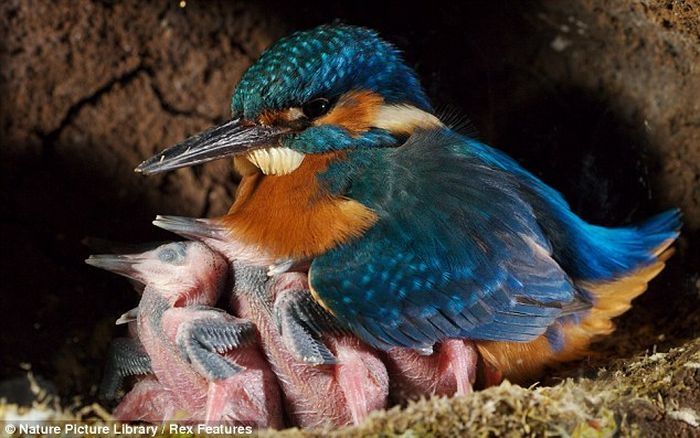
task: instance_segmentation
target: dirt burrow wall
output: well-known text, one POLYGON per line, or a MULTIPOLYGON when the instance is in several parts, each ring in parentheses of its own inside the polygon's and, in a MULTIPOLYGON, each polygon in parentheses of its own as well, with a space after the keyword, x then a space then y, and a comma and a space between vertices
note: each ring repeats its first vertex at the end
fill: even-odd
POLYGON ((164 147, 225 119, 229 113, 229 95, 242 72, 279 34, 276 23, 254 4, 223 2, 191 5, 183 9, 175 2, 33 2, 15 1, 0 5, 2 25, 0 74, 2 154, 2 198, 3 278, 2 309, 12 309, 7 328, 0 333, 3 374, 15 375, 21 362, 31 363, 37 372, 50 374, 60 390, 73 394, 87 394, 98 377, 106 342, 112 335, 111 318, 117 309, 132 305, 136 297, 123 282, 93 271, 81 262, 90 251, 80 243, 84 237, 97 237, 122 242, 145 242, 173 238, 149 225, 156 212, 206 216, 226 212, 236 182, 226 162, 154 178, 141 178, 132 171, 139 162, 164 147))

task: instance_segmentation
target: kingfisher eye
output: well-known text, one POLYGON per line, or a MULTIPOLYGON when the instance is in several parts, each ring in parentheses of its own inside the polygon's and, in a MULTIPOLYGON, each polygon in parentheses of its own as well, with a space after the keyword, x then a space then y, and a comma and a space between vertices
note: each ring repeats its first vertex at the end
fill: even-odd
POLYGON ((331 106, 329 100, 325 98, 317 98, 305 103, 302 107, 302 111, 304 115, 309 119, 314 119, 319 117, 325 114, 329 111, 331 106))

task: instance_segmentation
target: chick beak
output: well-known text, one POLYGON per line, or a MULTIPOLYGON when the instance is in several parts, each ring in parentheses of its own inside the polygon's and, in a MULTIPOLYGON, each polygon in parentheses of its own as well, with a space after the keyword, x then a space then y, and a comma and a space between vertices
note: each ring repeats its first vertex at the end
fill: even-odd
POLYGON ((142 283, 144 282, 143 276, 138 269, 138 266, 144 259, 138 255, 117 255, 105 254, 103 255, 91 255, 88 259, 84 260, 86 264, 106 270, 126 277, 142 283))
POLYGON ((219 241, 225 242, 228 232, 224 225, 216 222, 214 219, 196 218, 185 217, 165 215, 157 215, 155 220, 152 222, 155 226, 191 240, 206 241, 211 239, 219 241))
POLYGON ((281 134, 285 133, 288 129, 280 127, 255 124, 242 118, 238 118, 209 129, 163 151, 140 164, 134 171, 148 175, 195 165, 222 158, 247 152, 254 149, 274 145, 281 134))

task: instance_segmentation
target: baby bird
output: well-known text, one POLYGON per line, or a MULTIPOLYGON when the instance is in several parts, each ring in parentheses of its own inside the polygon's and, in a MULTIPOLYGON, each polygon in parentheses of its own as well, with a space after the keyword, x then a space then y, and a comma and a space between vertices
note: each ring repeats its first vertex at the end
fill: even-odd
MULTIPOLYGON (((229 259, 233 267, 234 287, 231 299, 234 313, 253 322, 258 330, 261 344, 283 390, 287 415, 294 425, 304 427, 339 426, 359 422, 374 410, 385 408, 388 399, 389 381, 386 369, 375 351, 350 334, 341 331, 335 326, 331 317, 309 297, 306 275, 290 272, 270 278, 264 268, 250 267, 233 259, 229 259)), ((234 250, 225 239, 220 239, 216 228, 209 228, 207 219, 180 221, 176 218, 161 217, 153 224, 192 239, 197 239, 228 257, 234 250)))
POLYGON ((226 282, 228 269, 226 261, 205 245, 195 242, 173 242, 140 254, 91 256, 86 263, 129 277, 145 285, 138 308, 124 315, 135 317, 137 339, 119 338, 113 343, 103 388, 107 396, 112 395, 124 376, 153 374, 140 381, 115 412, 118 418, 131 420, 140 419, 151 421, 179 420, 193 422, 224 422, 230 424, 278 428, 282 426, 282 412, 278 386, 274 376, 253 342, 255 329, 251 322, 234 317, 222 310, 214 307, 226 282))
POLYGON ((477 362, 480 355, 473 341, 456 339, 447 339, 435 345, 435 351, 429 355, 422 354, 412 349, 397 347, 388 350, 385 355, 385 362, 390 373, 391 381, 391 393, 392 401, 403 405, 410 400, 416 400, 422 397, 464 395, 472 392, 472 387, 476 379, 477 362))
MULTIPOLYGON (((273 277, 265 283, 267 296, 274 299, 274 320, 279 331, 277 352, 281 360, 272 361, 278 374, 288 376, 287 383, 284 387, 285 395, 291 408, 290 415, 300 418, 300 425, 305 426, 307 412, 323 407, 316 415, 324 411, 334 418, 333 424, 359 424, 370 412, 387 407, 389 380, 387 371, 376 351, 348 332, 343 332, 337 328, 331 316, 309 299, 307 275, 296 272, 288 272, 273 277), (328 392, 315 389, 310 392, 305 386, 318 383, 320 389, 327 379, 328 392), (285 360, 282 349, 288 347, 297 360, 285 360), (302 322, 297 324, 297 315, 302 322)), ((236 297, 244 293, 240 288, 252 288, 256 286, 251 280, 265 271, 257 270, 257 275, 243 272, 236 276, 238 282, 236 297)))

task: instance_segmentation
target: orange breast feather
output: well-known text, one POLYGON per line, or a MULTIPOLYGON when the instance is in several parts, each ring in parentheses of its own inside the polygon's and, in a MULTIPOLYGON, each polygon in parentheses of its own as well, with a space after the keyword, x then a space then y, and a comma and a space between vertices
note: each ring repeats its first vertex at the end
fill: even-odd
POLYGON ((351 199, 331 195, 325 191, 316 176, 325 170, 333 160, 343 159, 340 153, 308 154, 298 169, 287 175, 274 176, 248 171, 241 181, 235 202, 223 220, 235 237, 245 243, 260 245, 274 256, 281 258, 302 258, 315 256, 354 237, 362 235, 377 219, 375 213, 363 205, 351 199))

